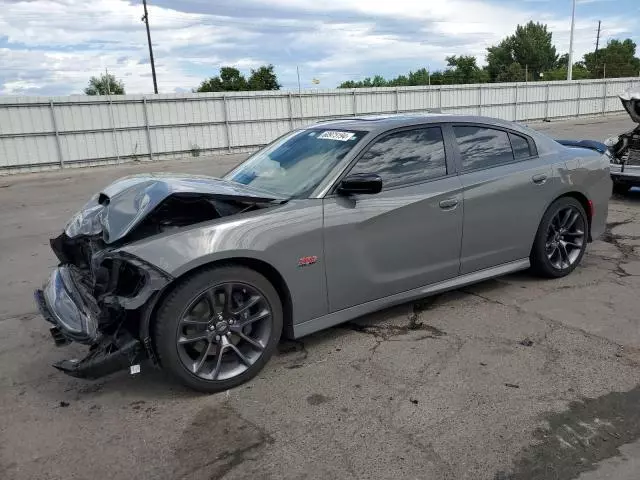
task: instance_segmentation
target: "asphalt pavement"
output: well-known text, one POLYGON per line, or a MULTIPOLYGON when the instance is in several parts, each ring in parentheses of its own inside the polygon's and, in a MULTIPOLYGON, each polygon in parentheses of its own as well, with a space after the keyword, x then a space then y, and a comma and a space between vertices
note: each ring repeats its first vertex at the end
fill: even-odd
MULTIPOLYGON (((36 312, 31 296, 57 262, 47 242, 94 192, 120 176, 137 172, 172 171, 220 175, 246 156, 230 155, 162 162, 78 169, 0 178, 0 480, 134 479, 393 479, 604 479, 637 480, 640 462, 640 191, 611 198, 607 234, 589 246, 581 266, 571 276, 553 281, 536 279, 523 272, 380 312, 294 342, 282 342, 279 352, 254 380, 230 392, 209 396, 197 394, 169 382, 162 373, 145 364, 138 376, 122 372, 97 381, 73 380, 50 367, 53 362, 83 353, 82 346, 54 347, 47 326, 36 312)), ((625 115, 533 124, 557 138, 586 138, 600 140, 634 126, 625 115)))

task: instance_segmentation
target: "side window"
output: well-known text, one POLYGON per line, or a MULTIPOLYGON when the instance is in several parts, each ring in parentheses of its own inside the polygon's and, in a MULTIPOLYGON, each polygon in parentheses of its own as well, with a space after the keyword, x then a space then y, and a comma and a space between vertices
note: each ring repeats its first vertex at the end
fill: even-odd
POLYGON ((454 131, 461 154, 462 158, 462 172, 466 171, 487 168, 514 161, 514 156, 507 132, 479 126, 454 126, 454 131))
POLYGON ((383 183, 383 188, 422 181, 443 176, 447 174, 444 142, 440 127, 429 127, 389 134, 374 143, 364 154, 353 168, 350 173, 376 173, 382 177, 383 183))
POLYGON ((526 138, 516 134, 510 132, 509 137, 513 151, 514 156, 516 160, 527 158, 531 156, 532 154, 529 143, 526 138))

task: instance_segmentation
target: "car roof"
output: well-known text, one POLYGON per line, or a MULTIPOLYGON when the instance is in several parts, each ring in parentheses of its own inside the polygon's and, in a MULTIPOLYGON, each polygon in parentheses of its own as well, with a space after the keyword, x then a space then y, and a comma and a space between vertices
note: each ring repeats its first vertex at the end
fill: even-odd
POLYGON ((373 115, 368 115, 325 120, 309 126, 307 128, 319 129, 328 128, 332 129, 361 130, 383 132, 395 128, 425 124, 454 122, 486 124, 511 128, 517 128, 517 124, 504 120, 488 117, 480 116, 434 113, 424 112, 426 113, 409 113, 373 115))

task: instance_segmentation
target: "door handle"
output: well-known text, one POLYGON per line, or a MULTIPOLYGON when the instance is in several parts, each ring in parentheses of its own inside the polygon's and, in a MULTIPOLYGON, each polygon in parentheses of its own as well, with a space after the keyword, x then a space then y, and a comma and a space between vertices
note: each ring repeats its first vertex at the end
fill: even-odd
POLYGON ((534 175, 532 178, 533 183, 536 184, 541 185, 545 183, 547 179, 547 175, 545 174, 536 174, 538 175, 534 175))
POLYGON ((458 199, 454 198, 449 198, 451 199, 441 200, 439 204, 440 208, 446 210, 450 210, 455 209, 459 202, 458 199))

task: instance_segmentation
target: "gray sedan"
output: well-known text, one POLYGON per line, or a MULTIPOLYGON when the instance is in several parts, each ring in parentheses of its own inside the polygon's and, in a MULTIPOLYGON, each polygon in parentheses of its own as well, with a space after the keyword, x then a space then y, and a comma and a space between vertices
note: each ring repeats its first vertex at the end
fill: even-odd
POLYGON ((364 117, 320 123, 285 134, 221 178, 156 174, 122 178, 95 195, 50 243, 60 262, 35 298, 57 346, 77 342, 91 346, 86 359, 61 361, 55 367, 77 377, 96 378, 126 367, 138 372, 141 363, 160 366, 190 388, 213 393, 239 385, 258 373, 273 353, 281 336, 298 338, 383 308, 527 268, 549 279, 568 275, 581 261, 588 241, 604 232, 611 187, 608 156, 585 148, 568 148, 524 126, 491 118, 435 114, 364 117))

